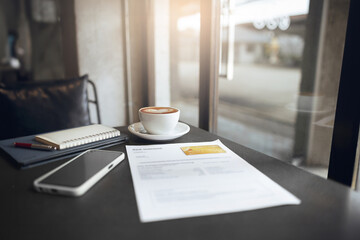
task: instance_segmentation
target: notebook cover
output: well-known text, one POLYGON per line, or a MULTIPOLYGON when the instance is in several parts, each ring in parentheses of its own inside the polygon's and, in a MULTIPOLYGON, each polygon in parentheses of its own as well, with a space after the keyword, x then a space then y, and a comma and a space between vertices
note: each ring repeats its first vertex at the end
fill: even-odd
POLYGON ((112 146, 126 141, 129 136, 122 134, 119 136, 103 140, 82 145, 74 147, 61 150, 48 151, 33 149, 14 147, 13 143, 16 142, 37 143, 34 139, 35 135, 21 137, 9 139, 4 140, 0 141, 0 148, 4 151, 18 164, 20 168, 26 168, 35 166, 43 164, 52 161, 60 160, 66 158, 74 156, 88 149, 99 149, 112 146))

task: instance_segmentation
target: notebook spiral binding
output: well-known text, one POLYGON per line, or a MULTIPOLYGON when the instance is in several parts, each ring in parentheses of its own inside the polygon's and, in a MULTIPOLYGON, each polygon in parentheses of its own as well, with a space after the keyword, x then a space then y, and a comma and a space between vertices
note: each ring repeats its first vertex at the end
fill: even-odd
POLYGON ((60 143, 65 145, 65 147, 72 147, 84 144, 102 140, 118 136, 120 136, 120 132, 119 131, 115 129, 115 130, 94 134, 89 135, 78 138, 69 139, 60 143))

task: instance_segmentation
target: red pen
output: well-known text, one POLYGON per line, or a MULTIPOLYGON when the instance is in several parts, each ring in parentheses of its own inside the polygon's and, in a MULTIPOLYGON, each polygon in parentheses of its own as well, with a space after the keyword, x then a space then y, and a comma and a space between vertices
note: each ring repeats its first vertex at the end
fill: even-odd
POLYGON ((29 148, 34 149, 47 150, 51 151, 52 150, 56 150, 56 147, 55 147, 48 145, 38 144, 24 143, 14 142, 14 146, 17 147, 29 148))

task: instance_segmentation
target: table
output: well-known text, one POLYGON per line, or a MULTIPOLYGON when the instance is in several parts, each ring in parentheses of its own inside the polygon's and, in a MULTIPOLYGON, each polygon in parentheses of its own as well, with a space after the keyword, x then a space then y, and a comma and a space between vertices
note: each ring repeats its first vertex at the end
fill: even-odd
MULTIPOLYGON (((33 180, 66 161, 59 161, 24 170, 16 169, 4 153, 0 152, 0 176, 1 180, 0 215, 0 239, 110 239, 211 239, 290 239, 294 240, 299 239, 360 239, 360 194, 338 183, 318 177, 288 164, 222 138, 192 126, 190 132, 184 136, 170 142, 172 143, 209 141, 219 139, 233 151, 276 182, 302 200, 301 205, 293 206, 282 206, 251 211, 148 223, 140 223, 129 165, 127 158, 91 189, 84 197, 76 198, 49 195, 35 192, 32 187, 33 180)), ((155 142, 143 140, 130 134, 126 127, 119 127, 120 131, 131 136, 127 144, 150 144, 155 142)), ((110 150, 119 150, 125 152, 125 144, 109 147, 110 150)))

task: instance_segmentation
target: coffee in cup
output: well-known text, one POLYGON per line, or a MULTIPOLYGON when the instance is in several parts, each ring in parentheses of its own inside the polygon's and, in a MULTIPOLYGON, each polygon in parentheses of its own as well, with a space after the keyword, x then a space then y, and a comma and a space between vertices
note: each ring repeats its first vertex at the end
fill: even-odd
POLYGON ((175 127, 179 120, 180 110, 176 108, 172 107, 157 107, 154 106, 150 107, 144 107, 139 110, 139 117, 142 124, 148 133, 152 134, 163 135, 171 133, 175 127))

